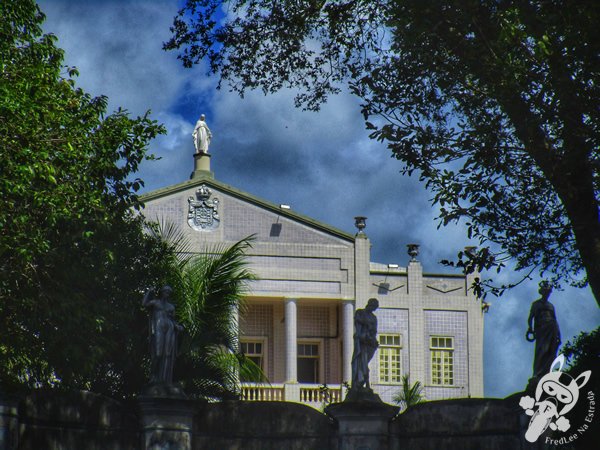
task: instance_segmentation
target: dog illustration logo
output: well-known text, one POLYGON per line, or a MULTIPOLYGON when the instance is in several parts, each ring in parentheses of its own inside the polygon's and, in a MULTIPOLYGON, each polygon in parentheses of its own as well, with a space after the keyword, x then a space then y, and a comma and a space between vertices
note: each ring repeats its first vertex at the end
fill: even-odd
POLYGON ((561 371, 565 361, 564 355, 560 354, 553 362, 548 373, 541 378, 536 386, 535 399, 528 396, 521 397, 519 405, 525 410, 526 414, 532 416, 525 434, 525 439, 533 444, 548 427, 553 430, 567 431, 570 427, 569 420, 563 416, 574 407, 579 397, 579 391, 588 381, 591 375, 590 370, 584 372, 574 379, 568 374, 561 371))

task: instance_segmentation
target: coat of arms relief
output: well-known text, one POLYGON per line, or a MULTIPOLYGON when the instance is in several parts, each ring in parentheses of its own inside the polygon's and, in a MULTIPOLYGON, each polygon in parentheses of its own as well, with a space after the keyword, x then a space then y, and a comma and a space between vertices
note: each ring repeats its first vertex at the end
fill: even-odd
POLYGON ((195 198, 191 195, 188 199, 189 206, 188 215, 188 223, 191 228, 198 231, 211 231, 219 227, 220 219, 218 210, 219 200, 215 197, 211 200, 212 192, 204 183, 195 193, 195 198))

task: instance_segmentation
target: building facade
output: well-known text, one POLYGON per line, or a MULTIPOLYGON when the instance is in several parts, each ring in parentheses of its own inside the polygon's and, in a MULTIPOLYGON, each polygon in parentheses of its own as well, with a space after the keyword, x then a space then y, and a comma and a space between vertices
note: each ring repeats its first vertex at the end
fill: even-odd
POLYGON ((276 205, 217 181, 210 170, 208 154, 197 154, 195 170, 190 180, 145 194, 144 214, 148 219, 173 223, 188 237, 196 253, 216 244, 232 244, 251 235, 255 236, 249 258, 250 268, 259 278, 251 284, 246 300, 247 308, 240 320, 240 344, 244 353, 260 365, 269 379, 268 385, 243 384, 243 393, 248 400, 275 400, 298 401, 316 406, 328 401, 340 401, 343 397, 345 384, 351 380, 351 360, 353 348, 353 317, 355 309, 364 308, 368 299, 375 296, 381 307, 377 310, 379 347, 370 364, 370 378, 373 389, 388 403, 400 389, 401 376, 409 373, 411 382, 420 381, 425 387, 424 394, 428 400, 483 395, 483 315, 481 302, 468 289, 472 282, 471 276, 426 274, 417 258, 417 249, 413 246, 407 267, 370 262, 371 243, 358 218, 356 234, 339 230, 292 211, 285 205, 276 205))

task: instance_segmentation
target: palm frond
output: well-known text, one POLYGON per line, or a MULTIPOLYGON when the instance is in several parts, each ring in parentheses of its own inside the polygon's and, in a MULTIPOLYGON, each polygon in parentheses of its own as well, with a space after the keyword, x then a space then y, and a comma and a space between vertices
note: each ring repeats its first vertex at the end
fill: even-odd
POLYGON ((238 360, 239 370, 239 381, 243 380, 248 382, 265 383, 269 383, 267 378, 265 374, 260 367, 251 359, 247 357, 242 353, 238 353, 236 356, 238 360))
POLYGON ((180 260, 183 264, 187 263, 192 253, 192 244, 190 240, 180 227, 176 226, 174 223, 162 218, 157 222, 147 222, 148 231, 156 237, 159 238, 168 245, 172 247, 179 256, 180 260))
POLYGON ((244 307, 243 299, 250 281, 257 278, 249 271, 245 253, 251 246, 252 236, 230 246, 220 245, 215 246, 204 253, 190 258, 183 267, 179 289, 176 289, 177 304, 177 318, 187 331, 181 346, 182 363, 186 368, 185 375, 189 393, 210 398, 238 391, 240 371, 247 371, 257 380, 264 379, 264 373, 257 374, 257 367, 253 368, 245 358, 240 355, 238 342, 239 325, 236 319, 244 307))
POLYGON ((420 381, 418 381, 411 385, 409 375, 406 374, 402 376, 401 383, 401 390, 393 397, 393 401, 399 405, 404 410, 405 410, 412 406, 425 401, 425 397, 423 394, 423 387, 420 381))

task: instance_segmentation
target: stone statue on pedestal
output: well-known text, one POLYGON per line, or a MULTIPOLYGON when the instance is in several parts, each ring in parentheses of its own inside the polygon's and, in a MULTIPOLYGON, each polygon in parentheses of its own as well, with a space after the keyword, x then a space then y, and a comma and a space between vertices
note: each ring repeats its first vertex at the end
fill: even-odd
POLYGON ((535 351, 532 382, 537 382, 542 377, 549 372, 552 363, 556 357, 558 348, 561 342, 560 331, 556 317, 554 307, 548 300, 553 288, 547 281, 542 281, 539 286, 539 292, 542 297, 532 303, 528 320, 528 329, 526 333, 526 339, 531 342, 535 341, 535 351))
POLYGON ((143 306, 151 309, 150 326, 150 337, 149 335, 151 358, 151 384, 155 384, 169 386, 173 384, 173 370, 177 349, 177 336, 178 332, 182 331, 183 327, 175 321, 174 316, 175 307, 170 301, 173 291, 170 286, 163 286, 160 290, 157 298, 152 290, 148 290, 144 296, 142 303, 143 306))
POLYGON ((364 309, 360 309, 355 312, 354 321, 355 330, 354 337, 354 349, 351 363, 352 369, 352 378, 350 391, 347 396, 352 400, 369 399, 365 397, 377 397, 370 388, 369 371, 369 363, 378 347, 377 332, 377 319, 374 312, 379 306, 378 299, 371 298, 364 309))
POLYGON ((205 116, 206 115, 202 114, 196 124, 194 130, 192 134, 195 148, 197 154, 202 154, 200 153, 208 154, 208 148, 210 144, 212 136, 211 132, 207 125, 205 121, 205 116))

